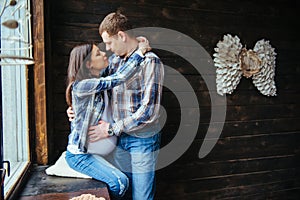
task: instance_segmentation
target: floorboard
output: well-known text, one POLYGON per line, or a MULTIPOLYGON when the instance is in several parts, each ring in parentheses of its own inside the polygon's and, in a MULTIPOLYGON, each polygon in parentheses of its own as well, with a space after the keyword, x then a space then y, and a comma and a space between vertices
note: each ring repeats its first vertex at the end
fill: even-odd
POLYGON ((82 194, 91 194, 97 197, 103 197, 107 200, 111 200, 105 183, 92 179, 70 178, 52 176, 48 176, 45 172, 46 166, 38 166, 33 169, 29 179, 21 191, 18 199, 23 200, 45 200, 49 199, 54 200, 65 199, 63 200, 69 199, 76 196, 80 196, 82 194))

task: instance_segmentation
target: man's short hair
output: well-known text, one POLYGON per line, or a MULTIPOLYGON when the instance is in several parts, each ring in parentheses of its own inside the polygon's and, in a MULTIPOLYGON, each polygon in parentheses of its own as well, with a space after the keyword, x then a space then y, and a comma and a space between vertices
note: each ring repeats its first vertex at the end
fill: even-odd
POLYGON ((106 31, 109 35, 109 36, 113 36, 117 34, 119 31, 123 31, 130 35, 132 35, 132 26, 131 24, 125 15, 122 14, 117 12, 117 13, 114 12, 109 14, 104 18, 99 27, 99 32, 101 36, 102 34, 102 33, 106 31))

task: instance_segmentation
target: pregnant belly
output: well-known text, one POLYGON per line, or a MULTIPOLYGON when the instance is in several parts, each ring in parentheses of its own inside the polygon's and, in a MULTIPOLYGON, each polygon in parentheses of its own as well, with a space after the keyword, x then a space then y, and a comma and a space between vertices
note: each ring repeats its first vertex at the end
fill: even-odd
POLYGON ((89 143, 88 146, 88 153, 95 154, 103 155, 107 155, 113 151, 116 146, 117 141, 117 137, 115 136, 111 136, 113 137, 110 137, 96 141, 97 142, 89 143))

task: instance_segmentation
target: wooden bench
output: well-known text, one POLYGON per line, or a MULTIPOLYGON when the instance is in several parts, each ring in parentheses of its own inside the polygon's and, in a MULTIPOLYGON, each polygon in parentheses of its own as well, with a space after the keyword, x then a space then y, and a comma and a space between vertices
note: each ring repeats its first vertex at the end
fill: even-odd
POLYGON ((34 167, 30 175, 29 180, 25 184, 25 185, 21 191, 18 199, 23 200, 67 200, 73 197, 79 196, 82 194, 91 194, 97 197, 103 197, 107 200, 111 200, 106 185, 102 182, 92 179, 69 178, 53 176, 48 176, 45 172, 46 166, 38 166, 34 167))

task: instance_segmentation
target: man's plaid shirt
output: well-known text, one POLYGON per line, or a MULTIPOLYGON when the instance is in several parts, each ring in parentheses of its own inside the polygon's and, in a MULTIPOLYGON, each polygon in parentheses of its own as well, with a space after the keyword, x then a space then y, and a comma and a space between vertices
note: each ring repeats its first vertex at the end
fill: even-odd
MULTIPOLYGON (((110 100, 112 105, 113 119, 115 123, 111 126, 116 135, 119 135, 123 132, 136 135, 138 137, 138 133, 146 130, 153 125, 158 123, 160 103, 161 103, 162 91, 164 76, 164 67, 158 56, 152 52, 145 53, 145 58, 138 69, 134 76, 122 84, 112 88, 110 100)), ((109 66, 106 70, 106 73, 111 74, 119 70, 121 65, 127 60, 114 54, 109 58, 109 66)))

